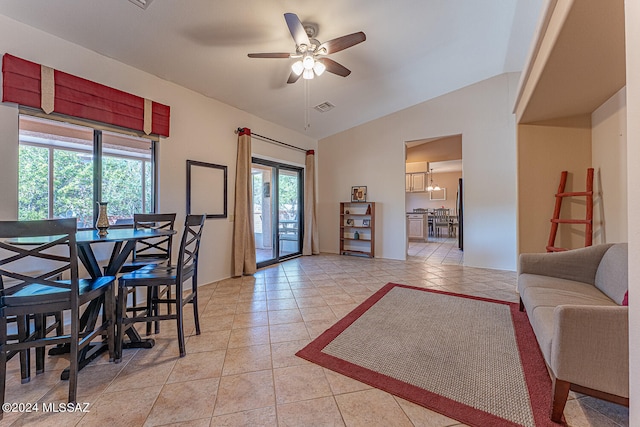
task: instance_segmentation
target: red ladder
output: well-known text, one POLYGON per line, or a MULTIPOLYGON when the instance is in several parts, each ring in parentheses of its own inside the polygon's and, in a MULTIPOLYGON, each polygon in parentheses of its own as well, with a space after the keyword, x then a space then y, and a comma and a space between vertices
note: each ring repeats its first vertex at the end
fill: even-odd
POLYGON ((582 192, 565 192, 565 187, 568 171, 562 171, 558 191, 555 195, 556 199, 548 243, 546 248, 547 252, 555 252, 564 251, 568 249, 556 247, 555 242, 557 232, 559 224, 583 224, 586 226, 585 233, 585 247, 592 245, 593 213, 593 182, 594 168, 587 168, 586 191, 582 192), (586 197, 586 219, 560 219, 560 215, 562 200, 566 197, 586 197))

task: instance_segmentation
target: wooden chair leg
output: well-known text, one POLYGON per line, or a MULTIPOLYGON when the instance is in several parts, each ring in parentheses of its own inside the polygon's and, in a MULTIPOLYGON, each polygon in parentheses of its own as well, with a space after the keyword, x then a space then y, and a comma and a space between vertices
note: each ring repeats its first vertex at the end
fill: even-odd
POLYGON ((552 401, 551 416, 551 420, 557 423, 561 423, 562 421, 564 408, 567 400, 570 389, 570 383, 566 381, 554 378, 552 386, 553 392, 552 401))
MULTIPOLYGON (((46 323, 47 319, 46 315, 42 314, 38 314, 34 316, 34 330, 36 339, 43 339, 46 334, 47 325, 46 323)), ((40 347, 36 347, 35 351, 36 355, 36 375, 40 374, 44 372, 45 354, 46 347, 42 346, 40 347)))
POLYGON ((63 336, 64 334, 64 313, 62 312, 57 312, 54 317, 57 324, 56 329, 56 335, 59 336, 63 336))
MULTIPOLYGON (((159 302, 158 302, 161 297, 161 291, 160 287, 154 287, 154 306, 153 315, 157 317, 158 316, 160 315, 160 306, 159 302)), ((159 335, 160 331, 160 322, 161 321, 157 320, 154 323, 154 333, 159 335)), ((169 295, 169 291, 167 289, 167 295, 169 295)), ((167 303, 168 306, 171 303, 167 303)), ((167 287, 170 289, 170 286, 167 287)))
POLYGON ((185 342, 184 330, 183 319, 183 298, 182 287, 180 283, 178 283, 175 290, 176 310, 177 330, 179 347, 180 357, 184 357, 186 355, 185 342))
MULTIPOLYGON (((21 383, 24 384, 30 382, 30 370, 31 352, 29 348, 24 350, 20 350, 19 354, 20 358, 21 374, 21 383)), ((21 315, 16 317, 16 324, 18 335, 18 341, 25 341, 29 335, 30 331, 29 322, 28 316, 21 315)))
MULTIPOLYGON (((147 316, 149 317, 157 314, 154 308, 155 306, 154 299, 154 295, 155 287, 149 286, 147 288, 147 298, 146 302, 147 312, 147 316)), ((146 334, 147 336, 151 335, 151 330, 152 322, 148 321, 146 324, 146 334)))
POLYGON ((124 327, 123 317, 126 316, 126 310, 127 290, 126 286, 119 286, 118 293, 118 301, 116 305, 116 320, 116 334, 114 350, 115 356, 115 362, 118 363, 122 360, 123 331, 124 327))
POLYGON ((70 360, 68 384, 69 388, 68 393, 68 403, 76 403, 77 395, 77 385, 79 366, 79 362, 78 358, 79 354, 80 319, 79 312, 79 307, 74 307, 70 310, 71 316, 71 327, 70 336, 71 340, 70 345, 70 360))
POLYGON ((105 296, 104 311, 104 315, 108 323, 107 336, 107 341, 109 356, 109 361, 114 361, 116 357, 115 350, 115 341, 116 329, 115 325, 116 321, 115 316, 115 283, 111 286, 111 290, 105 296))
POLYGON ((4 412, 2 408, 5 402, 6 369, 7 359, 7 355, 5 347, 8 338, 7 335, 7 325, 6 318, 3 314, 0 318, 0 385, 0 420, 2 420, 4 412))
POLYGON ((191 282, 191 288, 192 298, 191 303, 193 306, 194 319, 196 335, 200 335, 201 331, 200 330, 199 318, 198 309, 197 284, 197 275, 193 275, 191 282))

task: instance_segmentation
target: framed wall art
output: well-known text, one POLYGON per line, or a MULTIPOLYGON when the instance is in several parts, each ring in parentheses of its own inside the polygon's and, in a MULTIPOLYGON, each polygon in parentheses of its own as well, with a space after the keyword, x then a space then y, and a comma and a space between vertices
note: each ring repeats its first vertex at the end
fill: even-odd
POLYGON ((187 215, 192 213, 197 214, 206 214, 206 218, 227 218, 227 166, 191 160, 187 160, 187 215))
POLYGON ((367 187, 365 186, 353 186, 351 189, 351 202, 366 202, 367 191, 367 187))
POLYGON ((432 200, 446 200, 446 189, 444 188, 439 189, 441 190, 434 190, 429 193, 429 199, 432 200))

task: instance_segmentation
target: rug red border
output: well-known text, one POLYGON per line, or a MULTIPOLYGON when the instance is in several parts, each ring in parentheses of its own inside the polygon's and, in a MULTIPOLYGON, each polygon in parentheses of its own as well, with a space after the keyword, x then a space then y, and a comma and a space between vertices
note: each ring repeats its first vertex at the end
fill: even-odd
POLYGON ((549 418, 551 403, 551 382, 545 363, 526 313, 519 311, 518 304, 497 300, 392 283, 388 283, 369 298, 305 347, 296 353, 297 356, 422 406, 464 423, 474 426, 499 426, 510 427, 519 426, 512 422, 409 384, 321 352, 327 345, 392 289, 399 287, 495 303, 509 306, 511 314, 521 361, 529 393, 536 426, 559 426, 549 418))

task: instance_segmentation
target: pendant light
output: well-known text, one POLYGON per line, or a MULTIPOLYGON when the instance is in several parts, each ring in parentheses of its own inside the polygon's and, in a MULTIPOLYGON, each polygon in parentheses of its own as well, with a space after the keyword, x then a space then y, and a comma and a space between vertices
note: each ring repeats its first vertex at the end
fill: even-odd
POLYGON ((436 191, 440 191, 441 189, 436 183, 434 186, 433 179, 433 169, 431 169, 430 176, 430 182, 428 188, 427 186, 427 191, 429 192, 436 191))

